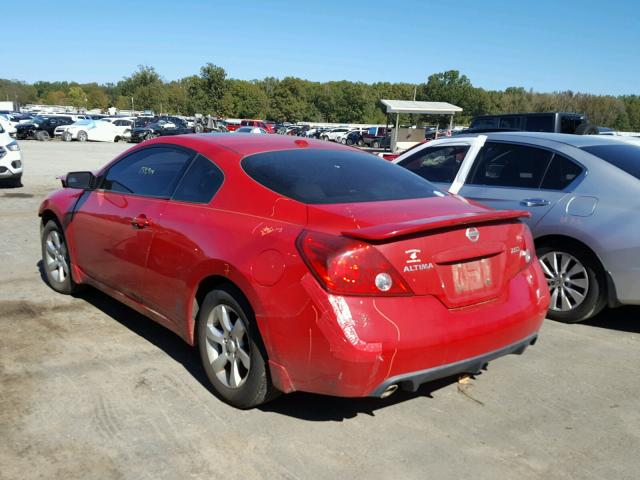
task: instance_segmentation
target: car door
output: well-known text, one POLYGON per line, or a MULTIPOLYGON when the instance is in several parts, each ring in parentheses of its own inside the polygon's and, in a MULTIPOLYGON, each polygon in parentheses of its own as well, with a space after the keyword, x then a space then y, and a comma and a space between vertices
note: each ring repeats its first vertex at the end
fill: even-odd
POLYGON ((175 322, 183 319, 190 293, 188 283, 195 268, 204 258, 206 247, 198 243, 198 238, 211 237, 208 228, 207 216, 217 214, 208 205, 223 182, 223 173, 213 162, 201 155, 197 155, 178 185, 171 199, 166 205, 164 212, 155 222, 156 233, 152 240, 147 263, 145 303, 152 309, 175 322))
POLYGON ((531 217, 524 220, 532 229, 566 193, 562 190, 542 189, 542 182, 551 164, 555 153, 551 150, 535 146, 509 142, 487 141, 480 150, 475 158, 464 183, 459 190, 460 195, 497 209, 524 209, 531 213, 531 217))
POLYGON ((148 254, 152 239, 156 231, 156 224, 166 203, 188 164, 194 155, 193 151, 173 146, 155 145, 138 149, 114 163, 98 179, 98 188, 84 193, 77 206, 70 227, 76 249, 76 264, 93 279, 141 303, 145 295, 145 273, 148 254))

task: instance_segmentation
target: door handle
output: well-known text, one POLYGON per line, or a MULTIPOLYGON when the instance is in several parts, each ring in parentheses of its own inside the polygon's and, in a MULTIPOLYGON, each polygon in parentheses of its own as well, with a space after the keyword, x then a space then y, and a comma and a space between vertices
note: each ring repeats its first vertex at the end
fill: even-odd
POLYGON ((134 229, 143 229, 149 226, 150 226, 150 222, 144 214, 142 214, 133 218, 130 223, 134 229))
POLYGON ((536 198, 532 198, 530 199, 524 199, 520 201, 520 205, 527 207, 531 207, 548 206, 550 203, 550 201, 543 199, 536 198))

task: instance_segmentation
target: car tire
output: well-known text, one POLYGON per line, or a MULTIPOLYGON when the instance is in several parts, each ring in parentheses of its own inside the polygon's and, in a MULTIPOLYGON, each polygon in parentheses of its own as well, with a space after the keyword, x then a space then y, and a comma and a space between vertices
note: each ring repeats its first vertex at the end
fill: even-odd
POLYGON ((51 138, 50 137, 47 131, 37 131, 35 135, 36 140, 41 141, 47 141, 51 138))
POLYGON ((346 139, 342 138, 344 139, 341 139, 340 143, 343 145, 346 145, 347 143, 346 139))
POLYGON ((80 142, 85 142, 88 140, 88 136, 86 132, 81 130, 79 130, 77 136, 77 140, 80 142))
POLYGON ((114 143, 117 143, 121 141, 121 137, 120 136, 116 136, 114 139, 114 143))
POLYGON ((63 231, 59 224, 54 220, 49 220, 43 227, 41 235, 42 261, 42 266, 46 280, 50 287, 58 293, 67 294, 73 294, 77 292, 80 286, 74 282, 71 276, 71 265, 65 236, 63 231))
POLYGON ((228 287, 213 290, 206 295, 198 312, 197 329, 197 342, 203 367, 216 395, 228 404, 241 409, 249 409, 269 401, 279 395, 271 381, 266 352, 251 309, 244 297, 234 288, 228 287))
POLYGON ((380 142, 376 141, 375 140, 372 144, 372 147, 376 149, 378 149, 380 146, 380 142))
POLYGON ((150 140, 157 137, 155 134, 150 132, 151 133, 147 133, 144 138, 146 140, 150 140))
POLYGON ((204 126, 200 124, 196 124, 194 127, 194 133, 202 133, 204 130, 204 126))
POLYGON ((354 144, 353 140, 349 139, 346 140, 346 145, 351 146, 354 144))
POLYGON ((364 141, 362 140, 358 140, 357 143, 357 145, 362 147, 364 145, 364 141))
POLYGON ((548 283, 551 296, 551 303, 546 317, 565 323, 578 323, 589 319, 598 314, 607 305, 606 284, 605 272, 600 263, 593 253, 583 246, 563 243, 548 243, 539 247, 536 252, 548 283))
POLYGON ((73 139, 72 134, 69 132, 64 131, 62 135, 62 140, 66 142, 71 142, 73 139))
POLYGON ((320 139, 324 141, 327 141, 328 139, 329 138, 325 135, 321 135, 323 136, 320 136, 320 139))

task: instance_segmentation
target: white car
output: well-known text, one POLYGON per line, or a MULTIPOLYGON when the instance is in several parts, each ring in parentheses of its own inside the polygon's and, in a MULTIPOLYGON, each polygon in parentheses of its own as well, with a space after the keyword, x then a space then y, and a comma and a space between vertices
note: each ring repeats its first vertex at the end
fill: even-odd
POLYGON ((334 128, 321 134, 320 139, 324 140, 335 141, 339 135, 344 133, 345 134, 349 132, 349 128, 343 127, 337 127, 339 128, 334 128))
POLYGON ((15 135, 16 131, 16 127, 14 126, 18 123, 16 122, 12 122, 8 117, 4 115, 0 115, 0 125, 4 131, 10 135, 15 135))
POLYGON ((262 128, 256 127, 247 126, 243 126, 234 131, 236 132, 234 133, 263 134, 267 134, 268 132, 262 128))
POLYGON ((77 140, 81 142, 88 141, 117 142, 121 140, 126 140, 126 131, 131 130, 131 126, 127 124, 123 125, 116 125, 108 121, 98 120, 80 120, 70 125, 56 128, 54 134, 58 136, 58 129, 62 128, 61 134, 63 141, 68 141, 77 140))
POLYGON ((14 186, 20 186, 23 171, 22 158, 22 153, 16 140, 10 137, 9 133, 0 125, 0 183, 8 183, 14 186))
POLYGON ((367 131, 369 129, 365 128, 351 128, 346 132, 340 133, 336 136, 335 140, 336 142, 341 144, 346 145, 347 136, 351 133, 354 132, 358 132, 363 133, 367 131))

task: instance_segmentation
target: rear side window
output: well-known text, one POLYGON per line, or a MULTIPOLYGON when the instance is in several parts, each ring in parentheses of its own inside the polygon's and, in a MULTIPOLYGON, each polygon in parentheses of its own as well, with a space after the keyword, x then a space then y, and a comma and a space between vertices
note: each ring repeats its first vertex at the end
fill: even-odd
POLYGON ((401 161, 399 165, 432 182, 452 183, 469 148, 469 144, 462 146, 437 146, 425 148, 401 161))
POLYGON ((109 169, 100 187, 105 190, 161 198, 169 198, 193 155, 191 151, 167 147, 150 147, 136 151, 119 161, 109 169))
POLYGON ((574 134, 576 130, 583 122, 583 117, 573 116, 562 115, 560 121, 560 129, 561 133, 574 134))
POLYGON ((553 114, 549 115, 533 115, 525 117, 526 125, 524 130, 535 132, 554 132, 555 128, 554 121, 555 119, 553 114))
POLYGON ((582 150, 586 151, 617 167, 640 180, 640 146, 629 144, 608 144, 606 145, 601 145, 582 147, 582 150))
POLYGON ((582 168, 572 161, 558 154, 555 154, 549 167, 544 177, 541 187, 542 189, 561 190, 565 189, 576 177, 582 173, 582 168))
POLYGON ((539 188, 553 154, 552 152, 534 147, 514 144, 491 142, 487 142, 480 151, 475 161, 475 168, 467 184, 523 188, 539 188))
POLYGON ((309 204, 319 204, 369 202, 434 197, 436 188, 425 180, 405 169, 369 154, 358 152, 327 150, 303 149, 260 153, 246 157, 241 164, 247 174, 262 185, 284 196, 309 204))
POLYGON ((202 155, 198 155, 194 160, 177 187, 172 199, 175 200, 196 203, 209 203, 223 182, 223 173, 216 165, 202 155))

